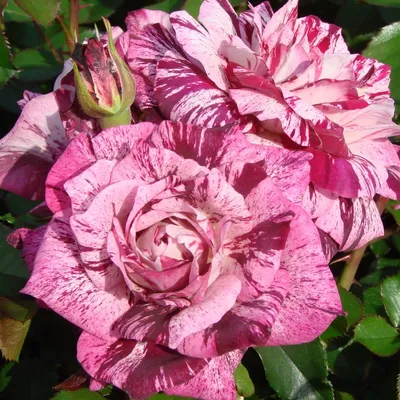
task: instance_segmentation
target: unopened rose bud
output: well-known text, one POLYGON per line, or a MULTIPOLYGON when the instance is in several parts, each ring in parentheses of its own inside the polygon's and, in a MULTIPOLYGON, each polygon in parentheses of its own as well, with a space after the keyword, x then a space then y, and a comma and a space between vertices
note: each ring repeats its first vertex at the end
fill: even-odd
POLYGON ((128 67, 118 53, 113 40, 109 21, 104 18, 104 22, 108 35, 108 46, 104 47, 102 43, 97 39, 93 38, 89 39, 86 45, 78 45, 73 55, 74 63, 74 70, 76 91, 79 102, 84 112, 91 117, 99 119, 103 128, 125 124, 129 124, 131 120, 130 107, 134 101, 135 95, 135 82, 131 72, 128 67))

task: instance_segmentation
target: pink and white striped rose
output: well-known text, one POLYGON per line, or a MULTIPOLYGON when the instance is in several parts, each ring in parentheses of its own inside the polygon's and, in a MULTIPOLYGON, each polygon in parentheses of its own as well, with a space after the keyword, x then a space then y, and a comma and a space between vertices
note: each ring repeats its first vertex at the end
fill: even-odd
POLYGON ((149 123, 111 128, 93 137, 81 134, 71 142, 50 171, 46 185, 46 201, 54 216, 46 228, 23 233, 25 259, 34 271, 23 292, 34 296, 83 330, 78 343, 78 359, 93 379, 92 389, 109 382, 124 390, 134 399, 144 399, 158 391, 208 400, 235 400, 236 393, 232 374, 248 346, 286 345, 307 342, 321 334, 341 311, 340 299, 321 246, 318 231, 307 213, 284 196, 300 199, 303 193, 296 193, 289 181, 302 179, 299 174, 307 175, 308 158, 279 148, 249 145, 240 128, 216 130, 163 121, 159 126, 149 123), (271 163, 266 174, 265 160, 271 163))
POLYGON ((143 111, 156 110, 163 118, 210 127, 221 126, 238 122, 244 125, 249 140, 256 143, 278 145, 292 150, 305 149, 312 154, 310 183, 308 192, 304 199, 304 206, 320 229, 334 239, 341 250, 348 250, 362 245, 383 233, 383 228, 377 208, 373 199, 376 194, 395 199, 400 197, 399 174, 400 165, 397 147, 391 144, 388 137, 400 134, 400 128, 393 123, 394 106, 389 93, 389 67, 374 60, 350 54, 338 27, 323 22, 312 16, 297 19, 297 0, 290 0, 275 14, 267 1, 238 15, 227 0, 205 0, 201 5, 198 22, 183 10, 169 15, 160 11, 142 10, 132 12, 126 20, 130 36, 127 60, 138 82, 137 104, 143 111))

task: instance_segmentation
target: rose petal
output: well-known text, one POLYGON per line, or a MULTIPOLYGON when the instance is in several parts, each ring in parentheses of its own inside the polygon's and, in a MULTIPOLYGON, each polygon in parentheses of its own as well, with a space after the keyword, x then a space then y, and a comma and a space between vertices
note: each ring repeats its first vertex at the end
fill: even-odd
POLYGON ((319 233, 304 210, 298 209, 296 217, 291 224, 291 228, 282 260, 282 268, 287 269, 290 276, 290 290, 284 301, 271 331, 271 335, 265 345, 280 345, 305 343, 313 340, 323 332, 338 315, 342 314, 342 307, 336 284, 321 248, 319 233))
POLYGON ((156 147, 170 149, 186 159, 193 159, 201 165, 209 168, 218 167, 223 164, 234 161, 245 161, 252 160, 254 163, 264 159, 265 154, 261 147, 251 146, 248 141, 244 136, 241 127, 233 127, 221 129, 206 129, 199 127, 165 121, 160 124, 158 131, 154 132, 151 138, 156 147))
POLYGON ((203 330, 207 328, 211 325, 219 321, 232 307, 235 303, 237 297, 241 290, 241 283, 239 279, 233 275, 223 275, 216 279, 212 285, 207 290, 203 301, 188 307, 182 310, 176 315, 171 318, 169 325, 169 342, 168 346, 173 349, 177 348, 184 338, 192 334, 203 330))
POLYGON ((228 42, 233 36, 237 35, 238 25, 238 18, 234 9, 228 0, 204 0, 200 7, 198 19, 202 25, 206 28, 210 35, 210 39, 217 50, 218 50, 223 42, 228 42))
POLYGON ((193 187, 188 187, 193 207, 201 211, 206 215, 208 219, 218 218, 219 220, 223 215, 231 224, 226 236, 226 240, 239 235, 244 234, 250 231, 253 225, 252 217, 247 208, 243 197, 234 190, 225 180, 222 175, 217 169, 213 169, 207 176, 197 178, 192 182, 193 187))
POLYGON ((155 181, 172 175, 184 181, 199 176, 204 175, 208 173, 208 169, 202 167, 193 160, 185 159, 173 152, 166 149, 160 149, 151 147, 148 143, 140 142, 136 145, 134 150, 117 164, 112 173, 112 182, 135 179, 142 184, 146 182, 151 183, 155 181))
POLYGON ((315 186, 331 192, 336 195, 351 198, 355 198, 361 196, 373 197, 379 187, 379 177, 374 165, 370 161, 359 156, 354 156, 351 158, 347 158, 336 157, 321 151, 313 150, 314 158, 310 161, 311 167, 311 180, 315 186))
POLYGON ((211 42, 209 33, 192 17, 185 11, 179 11, 171 14, 171 22, 178 42, 190 61, 196 66, 205 71, 207 77, 221 90, 226 90, 229 86, 224 70, 225 63, 224 59, 219 56, 216 49, 211 42))
POLYGON ((237 398, 236 393, 236 387, 233 377, 233 373, 241 359, 243 352, 240 350, 228 353, 220 357, 216 357, 210 360, 207 366, 192 379, 185 383, 165 390, 167 394, 172 395, 196 397, 205 400, 234 400, 237 398))
POLYGON ((208 364, 207 360, 200 358, 190 358, 151 343, 142 343, 131 340, 121 340, 113 343, 104 341, 83 331, 78 342, 78 360, 89 374, 98 380, 113 384, 128 393, 130 397, 140 400, 144 400, 156 393, 187 382, 201 372, 208 364))
POLYGON ((315 185, 310 184, 303 198, 302 207, 309 214, 312 219, 317 218, 326 214, 334 205, 337 198, 333 193, 327 191, 314 186, 315 185))
POLYGON ((92 164, 96 161, 90 142, 90 138, 86 134, 82 134, 72 141, 47 176, 46 185, 46 202, 51 211, 54 213, 70 207, 70 200, 64 189, 64 183, 69 179, 77 175, 84 169, 92 164))
POLYGON ((389 85, 390 81, 390 66, 379 62, 373 59, 367 58, 358 54, 354 56, 353 66, 359 94, 370 101, 374 101, 375 99, 388 98, 390 95, 389 85))
POLYGON ((264 346, 267 342, 270 335, 273 324, 279 313, 283 302, 290 287, 290 278, 286 270, 281 269, 275 276, 273 285, 256 299, 248 302, 238 303, 217 323, 203 331, 195 333, 185 338, 178 348, 178 352, 196 357, 214 357, 239 348, 245 348, 249 346, 264 346))
POLYGON ((70 198, 72 210, 74 213, 86 210, 97 194, 106 186, 110 183, 111 173, 116 163, 115 159, 111 161, 107 160, 99 160, 78 175, 65 182, 64 187, 70 198))
POLYGON ((177 57, 168 51, 163 58, 158 62, 154 90, 154 95, 158 102, 160 108, 164 115, 175 121, 190 123, 194 123, 198 125, 212 127, 225 125, 237 121, 240 117, 236 109, 235 105, 225 92, 219 89, 212 81, 199 71, 189 62, 181 57, 177 57))
POLYGON ((162 306, 155 304, 148 303, 146 304, 138 304, 132 307, 113 324, 112 331, 116 337, 120 337, 124 339, 143 341, 148 341, 167 346, 169 339, 169 334, 168 327, 171 317, 179 311, 176 307, 170 306, 162 306))
POLYGON ((175 42, 174 38, 165 26, 166 25, 157 24, 153 25, 149 25, 137 32, 135 27, 130 38, 130 43, 127 55, 127 61, 129 66, 135 75, 136 87, 136 93, 135 102, 141 109, 145 109, 157 107, 157 103, 153 93, 157 62, 161 58, 169 51, 175 54, 181 54, 179 47, 175 42))
POLYGON ((44 198, 44 183, 48 172, 58 156, 63 152, 68 142, 65 132, 60 119, 59 110, 54 95, 52 93, 35 97, 26 104, 15 126, 0 142, 0 187, 33 200, 39 200, 44 198))
POLYGON ((129 293, 124 285, 115 287, 107 291, 98 290, 85 273, 75 241, 73 234, 68 223, 68 215, 56 214, 48 225, 39 251, 36 257, 32 274, 22 293, 31 295, 43 301, 52 309, 74 324, 94 335, 108 340, 111 336, 110 329, 114 321, 129 309, 129 293))
POLYGON ((316 226, 331 236, 339 245, 339 251, 349 251, 362 246, 372 240, 383 235, 384 231, 383 226, 379 212, 375 203, 372 199, 365 198, 349 199, 339 197, 335 202, 333 207, 325 214, 316 219, 316 226))

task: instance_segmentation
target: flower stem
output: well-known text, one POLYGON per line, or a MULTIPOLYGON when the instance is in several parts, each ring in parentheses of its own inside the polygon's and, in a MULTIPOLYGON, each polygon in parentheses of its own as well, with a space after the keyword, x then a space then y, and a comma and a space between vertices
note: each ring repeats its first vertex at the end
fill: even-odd
POLYGON ((99 119, 102 130, 103 129, 114 127, 122 125, 127 125, 131 123, 131 112, 129 107, 128 109, 118 114, 108 117, 106 117, 99 119))
POLYGON ((55 58, 59 63, 63 63, 63 58, 53 45, 49 38, 44 31, 40 25, 34 19, 33 22, 40 35, 42 36, 48 46, 55 58))
POLYGON ((75 43, 78 42, 79 30, 79 23, 78 19, 79 11, 79 0, 70 0, 70 23, 69 28, 75 43))
MULTIPOLYGON (((369 242, 360 248, 355 250, 351 253, 350 258, 346 263, 339 280, 338 284, 347 290, 349 290, 354 281, 354 279, 363 256, 369 244, 369 242)), ((388 199, 384 197, 380 197, 377 203, 377 207, 381 215, 382 214, 386 206, 388 199)))
POLYGON ((348 290, 349 290, 353 282, 360 263, 365 251, 368 246, 368 243, 360 248, 353 251, 350 258, 346 263, 339 280, 339 285, 348 290))
POLYGON ((57 16, 56 19, 57 21, 60 25, 66 37, 66 42, 71 56, 74 51, 75 47, 75 41, 73 36, 70 30, 61 16, 57 16))

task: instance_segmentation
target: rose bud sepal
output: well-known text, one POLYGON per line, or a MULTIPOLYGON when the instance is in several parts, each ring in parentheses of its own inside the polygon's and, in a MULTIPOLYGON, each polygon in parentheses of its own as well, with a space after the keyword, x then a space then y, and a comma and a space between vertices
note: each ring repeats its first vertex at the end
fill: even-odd
POLYGON ((104 48, 100 41, 96 39, 89 39, 87 45, 83 46, 78 46, 74 55, 74 60, 73 64, 77 97, 82 110, 90 117, 98 119, 102 128, 107 128, 120 125, 129 124, 131 121, 131 115, 130 108, 135 98, 135 81, 128 67, 118 53, 113 40, 109 21, 104 18, 104 22, 108 35, 108 48, 104 48))

